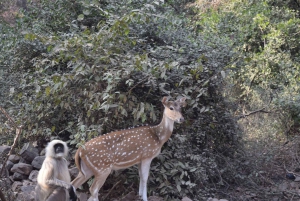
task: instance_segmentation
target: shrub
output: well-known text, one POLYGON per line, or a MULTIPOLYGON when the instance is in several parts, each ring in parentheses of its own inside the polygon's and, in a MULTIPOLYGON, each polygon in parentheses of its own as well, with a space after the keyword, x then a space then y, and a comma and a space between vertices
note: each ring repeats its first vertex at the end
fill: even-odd
MULTIPOLYGON (((18 26, 11 28, 17 34, 14 45, 8 44, 5 52, 2 48, 4 57, 11 56, 9 70, 18 76, 18 83, 11 87, 10 94, 19 108, 10 111, 18 121, 24 123, 25 138, 31 140, 42 138, 65 138, 71 145, 79 145, 96 136, 114 130, 145 123, 155 124, 160 120, 162 107, 160 100, 165 95, 188 97, 188 106, 183 113, 187 120, 185 124, 177 127, 174 139, 167 143, 163 150, 163 154, 153 163, 152 169, 155 176, 150 178, 150 194, 158 191, 168 199, 174 200, 187 194, 197 199, 209 195, 209 182, 218 183, 222 180, 216 174, 220 162, 212 154, 222 151, 225 157, 232 157, 238 145, 235 124, 228 112, 219 88, 226 74, 223 68, 230 59, 231 51, 228 41, 211 34, 207 37, 193 32, 189 19, 185 16, 185 12, 179 14, 168 4, 161 1, 122 1, 100 4, 94 1, 69 4, 65 1, 44 1, 25 12, 18 20, 18 26), (36 8, 42 9, 42 12, 36 12, 36 8), (38 15, 40 20, 32 21, 38 15), (203 193, 198 192, 199 187, 203 189, 203 193)), ((2 63, 6 62, 3 58, 2 63)))

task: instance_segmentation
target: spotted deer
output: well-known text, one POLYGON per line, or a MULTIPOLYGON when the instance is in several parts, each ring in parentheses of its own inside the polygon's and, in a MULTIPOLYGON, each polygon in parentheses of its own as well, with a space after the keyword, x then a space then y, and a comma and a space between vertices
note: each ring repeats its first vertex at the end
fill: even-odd
POLYGON ((159 154, 163 145, 171 136, 175 122, 182 123, 184 119, 181 113, 181 108, 186 106, 185 97, 181 98, 175 101, 168 101, 168 97, 163 97, 162 102, 164 109, 163 116, 160 124, 153 126, 143 126, 109 133, 95 138, 89 141, 82 147, 78 149, 75 155, 75 162, 79 172, 78 176, 72 181, 72 185, 77 188, 87 181, 90 177, 94 176, 94 180, 89 190, 90 190, 91 195, 88 201, 98 201, 98 194, 99 190, 112 170, 124 169, 132 166, 138 163, 138 170, 140 179, 139 190, 139 195, 142 197, 143 201, 147 201, 147 183, 151 161, 159 154))

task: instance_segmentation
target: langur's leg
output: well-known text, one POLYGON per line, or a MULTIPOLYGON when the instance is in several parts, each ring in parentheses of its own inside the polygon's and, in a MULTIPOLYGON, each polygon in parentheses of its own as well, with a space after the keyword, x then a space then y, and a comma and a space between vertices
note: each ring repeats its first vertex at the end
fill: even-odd
POLYGON ((38 201, 42 199, 40 193, 41 195, 41 190, 42 190, 38 184, 35 188, 35 201, 38 201))
POLYGON ((46 201, 67 201, 68 196, 69 197, 66 189, 61 187, 59 187, 55 189, 50 195, 47 199, 46 201))
POLYGON ((42 188, 41 187, 38 183, 37 186, 35 188, 35 201, 39 201, 44 200, 48 197, 49 194, 49 190, 45 190, 42 188))

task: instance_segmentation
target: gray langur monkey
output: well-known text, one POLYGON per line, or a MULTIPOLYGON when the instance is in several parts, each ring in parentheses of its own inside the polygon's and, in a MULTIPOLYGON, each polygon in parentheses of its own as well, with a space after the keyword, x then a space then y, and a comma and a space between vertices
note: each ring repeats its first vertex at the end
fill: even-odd
POLYGON ((35 189, 36 194, 35 197, 35 201, 76 201, 77 199, 75 188, 71 185, 70 178, 70 174, 69 174, 67 161, 65 158, 68 153, 68 148, 66 143, 60 140, 53 140, 47 145, 46 150, 46 157, 38 174, 37 181, 37 185, 35 189))

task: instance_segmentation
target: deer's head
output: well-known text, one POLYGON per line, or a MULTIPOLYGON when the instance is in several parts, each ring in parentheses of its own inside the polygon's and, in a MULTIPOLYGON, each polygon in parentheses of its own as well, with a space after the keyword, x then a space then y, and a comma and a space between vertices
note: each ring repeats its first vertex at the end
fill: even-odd
POLYGON ((187 103, 185 102, 186 98, 185 97, 178 99, 175 101, 170 101, 168 100, 169 98, 165 96, 164 98, 163 96, 162 102, 165 108, 164 113, 167 117, 175 122, 180 123, 182 123, 184 120, 184 118, 181 113, 181 107, 185 107, 187 103))

